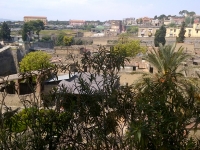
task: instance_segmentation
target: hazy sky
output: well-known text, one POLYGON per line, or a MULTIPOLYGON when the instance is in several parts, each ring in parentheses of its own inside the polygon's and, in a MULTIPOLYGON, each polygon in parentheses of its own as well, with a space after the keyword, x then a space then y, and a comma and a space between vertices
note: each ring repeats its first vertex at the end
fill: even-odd
POLYGON ((178 15, 179 11, 183 10, 194 11, 200 16, 200 0, 140 0, 0 0, 0 18, 6 19, 19 20, 23 20, 23 16, 46 16, 48 20, 67 20, 71 19, 90 20, 100 20, 102 21, 114 19, 121 19, 131 17, 137 18, 146 16, 150 17, 154 17, 155 15, 159 15, 163 14, 168 15, 178 15))

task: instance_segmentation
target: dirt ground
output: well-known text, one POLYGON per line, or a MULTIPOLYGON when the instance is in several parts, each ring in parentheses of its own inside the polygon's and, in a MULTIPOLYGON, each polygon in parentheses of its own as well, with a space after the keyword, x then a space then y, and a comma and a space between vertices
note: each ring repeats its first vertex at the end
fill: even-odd
POLYGON ((126 84, 130 85, 137 81, 141 78, 142 75, 140 74, 136 74, 124 73, 120 73, 120 85, 126 85, 126 84))

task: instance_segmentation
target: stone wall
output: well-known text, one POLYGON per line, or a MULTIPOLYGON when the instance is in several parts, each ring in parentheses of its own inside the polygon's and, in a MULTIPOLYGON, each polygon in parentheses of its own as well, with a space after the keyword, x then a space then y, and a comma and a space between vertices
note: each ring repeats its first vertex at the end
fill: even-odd
POLYGON ((42 48, 46 48, 53 49, 54 47, 54 43, 52 42, 32 42, 31 44, 31 48, 38 47, 42 48))
POLYGON ((15 47, 13 48, 8 46, 6 47, 5 47, 1 49, 0 50, 0 76, 4 76, 17 73, 18 71, 19 73, 19 65, 18 65, 21 60, 25 54, 24 51, 21 50, 15 47))
POLYGON ((23 107, 23 103, 21 103, 27 101, 28 103, 26 104, 29 104, 29 102, 32 103, 36 103, 39 98, 40 98, 38 94, 35 93, 23 95, 11 94, 7 94, 4 98, 4 92, 0 92, 0 100, 4 100, 5 105, 11 107, 15 108, 19 107, 23 107))

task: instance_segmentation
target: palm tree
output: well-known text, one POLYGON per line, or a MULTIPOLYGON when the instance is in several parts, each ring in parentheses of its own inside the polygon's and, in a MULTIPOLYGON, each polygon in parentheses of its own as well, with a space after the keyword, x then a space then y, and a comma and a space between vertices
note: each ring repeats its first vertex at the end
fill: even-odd
POLYGON ((182 66, 182 63, 186 61, 191 57, 184 52, 182 47, 176 49, 176 45, 170 45, 164 46, 160 45, 158 49, 153 48, 153 50, 148 53, 145 58, 157 71, 155 74, 151 74, 145 73, 140 81, 133 85, 136 90, 136 94, 134 106, 135 106, 134 112, 132 114, 132 122, 129 128, 130 142, 138 149, 187 149, 189 144, 187 144, 187 140, 189 131, 186 126, 192 123, 198 124, 197 119, 199 118, 197 112, 200 112, 195 95, 200 92, 199 90, 197 82, 191 78, 185 77, 184 72, 187 68, 182 66), (130 138, 134 135, 134 139, 130 138))
MULTIPOLYGON (((192 79, 190 78, 186 78, 186 71, 188 71, 188 70, 193 68, 191 67, 187 67, 183 66, 183 63, 192 57, 191 56, 190 54, 184 53, 184 48, 182 47, 178 47, 180 48, 176 49, 176 45, 168 45, 164 46, 160 44, 159 48, 158 49, 154 48, 150 51, 148 53, 145 57, 144 59, 152 66, 154 67, 154 70, 158 71, 153 75, 148 73, 144 74, 143 79, 146 78, 150 78, 152 81, 162 83, 173 83, 177 85, 187 85, 190 83, 192 83, 192 79), (185 82, 189 82, 186 84, 185 83, 185 82)), ((141 82, 140 80, 139 83, 141 82)))

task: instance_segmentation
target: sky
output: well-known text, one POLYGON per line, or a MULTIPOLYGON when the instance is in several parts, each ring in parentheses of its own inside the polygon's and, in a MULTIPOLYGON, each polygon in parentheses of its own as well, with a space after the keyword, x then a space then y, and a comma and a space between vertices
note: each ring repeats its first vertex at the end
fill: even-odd
POLYGON ((179 15, 179 11, 183 10, 194 11, 198 15, 200 15, 200 10, 199 8, 200 4, 200 0, 140 0, 0 0, 0 18, 6 19, 17 20, 21 20, 22 22, 24 16, 46 16, 48 20, 54 20, 67 21, 71 19, 80 20, 98 20, 102 21, 111 20, 121 20, 124 18, 128 18, 132 17, 137 18, 148 16, 153 18, 156 14, 158 16, 162 14, 169 15, 179 15))

